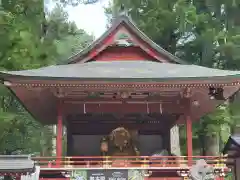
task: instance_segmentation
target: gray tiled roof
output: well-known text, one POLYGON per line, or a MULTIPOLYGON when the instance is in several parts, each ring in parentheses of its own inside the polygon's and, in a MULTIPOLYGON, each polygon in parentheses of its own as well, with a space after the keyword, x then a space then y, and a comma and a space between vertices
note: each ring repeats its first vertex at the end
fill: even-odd
POLYGON ((234 151, 234 154, 239 154, 240 150, 240 134, 237 134, 230 136, 223 150, 224 155, 225 154, 230 152, 228 151, 234 151))
POLYGON ((232 140, 234 140, 240 147, 240 133, 239 135, 235 135, 231 136, 232 140))
POLYGON ((1 173, 6 172, 30 172, 34 170, 34 161, 31 160, 29 156, 21 155, 0 155, 0 171, 1 173))
POLYGON ((33 77, 40 78, 38 77, 49 78, 61 78, 86 79, 96 79, 100 78, 111 79, 120 79, 124 78, 133 79, 143 79, 141 78, 150 79, 159 79, 157 80, 184 78, 201 78, 216 77, 233 76, 240 75, 240 71, 232 71, 215 69, 194 65, 185 65, 166 63, 161 63, 149 61, 115 61, 111 62, 93 62, 76 64, 60 65, 50 66, 32 70, 17 71, 1 72, 0 77, 5 77, 10 75, 18 76, 33 77))

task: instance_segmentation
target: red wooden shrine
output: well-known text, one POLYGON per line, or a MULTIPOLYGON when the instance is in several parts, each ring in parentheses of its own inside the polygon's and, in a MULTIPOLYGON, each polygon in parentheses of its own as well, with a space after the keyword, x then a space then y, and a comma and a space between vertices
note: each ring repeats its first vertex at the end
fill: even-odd
POLYGON ((212 111, 221 103, 238 91, 240 82, 238 71, 228 71, 206 68, 193 65, 189 65, 163 49, 156 44, 137 28, 135 24, 126 16, 120 16, 103 36, 81 52, 73 56, 64 64, 26 71, 2 72, 0 76, 3 82, 37 120, 49 125, 57 124, 56 151, 56 157, 39 157, 34 159, 41 165, 42 178, 59 178, 76 170, 92 170, 135 169, 145 173, 145 179, 158 179, 187 177, 190 169, 197 159, 206 159, 209 164, 213 165, 216 173, 223 176, 226 168, 222 162, 222 157, 194 157, 192 150, 192 123, 207 113, 212 111), (172 154, 170 146, 170 130, 175 124, 186 123, 187 141, 187 157, 172 154), (63 156, 62 146, 64 126, 66 127, 67 141, 67 155, 63 156), (157 157, 153 158, 154 152, 157 157), (165 155, 163 150, 167 151, 165 155))

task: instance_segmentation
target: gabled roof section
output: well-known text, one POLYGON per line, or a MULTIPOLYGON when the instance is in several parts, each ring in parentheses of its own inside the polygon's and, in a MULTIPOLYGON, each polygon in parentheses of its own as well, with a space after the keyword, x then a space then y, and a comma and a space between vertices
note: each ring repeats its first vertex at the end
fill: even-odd
MULTIPOLYGON (((154 42, 145 34, 139 29, 137 27, 128 16, 124 15, 121 15, 116 19, 114 24, 98 39, 86 48, 78 53, 69 58, 64 64, 72 64, 77 62, 81 62, 83 63, 88 61, 92 59, 91 58, 87 58, 88 54, 95 48, 99 46, 99 44, 102 44, 107 38, 113 34, 120 25, 124 25, 129 29, 138 37, 143 41, 147 43, 150 47, 158 53, 166 58, 166 61, 170 63, 184 64, 188 64, 189 63, 185 62, 172 54, 165 50, 154 42)), ((95 55, 110 46, 112 44, 106 44, 96 52, 93 54, 95 55)), ((143 48, 142 48, 145 52, 147 50, 143 48)))

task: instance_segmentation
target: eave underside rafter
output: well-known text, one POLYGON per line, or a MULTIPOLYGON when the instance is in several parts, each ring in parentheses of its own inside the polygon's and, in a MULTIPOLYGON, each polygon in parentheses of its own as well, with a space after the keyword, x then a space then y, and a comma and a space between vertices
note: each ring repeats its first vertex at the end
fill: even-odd
POLYGON ((11 79, 8 81, 4 81, 5 86, 19 86, 28 88, 35 87, 47 87, 51 88, 58 87, 62 87, 81 88, 82 90, 89 89, 93 90, 96 89, 96 91, 104 89, 111 90, 118 89, 116 90, 123 89, 121 90, 129 89, 149 91, 153 90, 159 90, 159 88, 184 88, 188 87, 190 88, 213 87, 240 87, 240 80, 236 79, 228 80, 230 79, 219 79, 213 80, 209 79, 199 80, 189 80, 185 81, 181 80, 167 80, 159 82, 153 79, 148 79, 143 82, 138 80, 130 79, 126 81, 122 80, 111 81, 97 80, 99 81, 79 80, 55 80, 57 79, 49 80, 23 80, 25 79, 18 80, 9 78, 11 79))
MULTIPOLYGON (((12 80, 7 82, 9 86, 26 106, 29 111, 36 115, 37 119, 44 119, 42 123, 54 123, 56 120, 57 105, 60 98, 64 103, 64 107, 65 115, 77 113, 81 108, 82 110, 85 103, 92 113, 95 105, 103 104, 98 111, 104 110, 114 106, 123 110, 121 113, 124 113, 124 109, 128 109, 133 106, 138 106, 141 111, 141 103, 145 108, 148 105, 154 109, 158 109, 159 113, 186 113, 188 106, 186 105, 186 101, 182 96, 186 88, 190 88, 192 93, 191 97, 189 101, 191 107, 189 111, 193 119, 197 119, 207 113, 213 111, 215 107, 224 101, 209 100, 209 87, 220 87, 224 89, 224 96, 226 99, 239 89, 239 82, 223 82, 213 83, 207 82, 199 84, 200 83, 189 82, 182 85, 180 81, 172 84, 166 82, 162 83, 154 82, 137 82, 133 83, 129 82, 89 82, 49 81, 41 81, 19 80, 12 80), (131 98, 122 99, 121 94, 122 92, 130 94, 131 98), (40 107, 38 109, 34 106, 37 102, 40 107), (117 102, 123 105, 117 106, 117 102), (198 102, 197 106, 193 103, 198 102)), ((157 110, 149 110, 154 112, 157 110)), ((181 120, 185 120, 183 116, 181 120)))

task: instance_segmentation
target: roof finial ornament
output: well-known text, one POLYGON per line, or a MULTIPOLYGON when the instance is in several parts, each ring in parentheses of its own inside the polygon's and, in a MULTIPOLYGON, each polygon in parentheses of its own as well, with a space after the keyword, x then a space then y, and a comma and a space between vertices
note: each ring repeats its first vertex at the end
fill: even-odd
POLYGON ((121 3, 119 13, 120 16, 125 15, 127 15, 128 14, 126 9, 123 3, 122 5, 121 3))
POLYGON ((116 5, 113 5, 113 10, 112 8, 113 12, 113 24, 119 21, 116 21, 120 18, 118 17, 124 16, 128 16, 128 12, 127 9, 126 9, 124 4, 122 3, 121 2, 120 7, 116 5))
POLYGON ((123 12, 125 9, 124 4, 121 4, 120 8, 120 12, 123 12))

